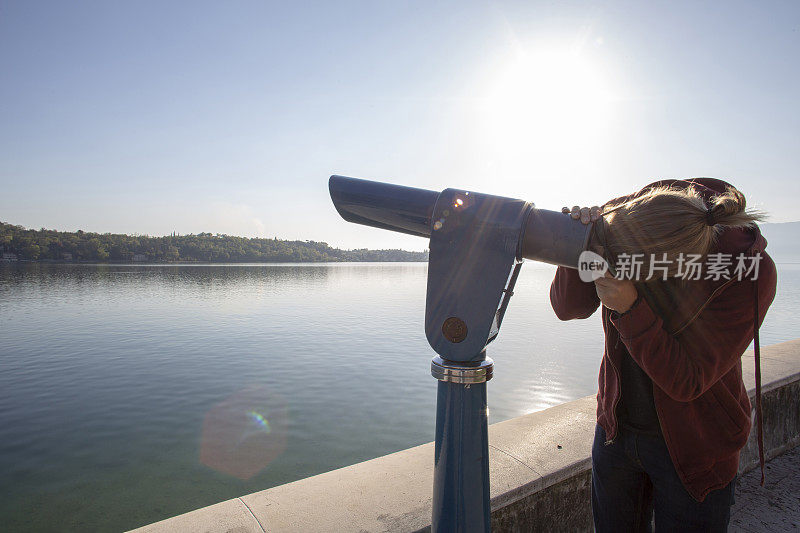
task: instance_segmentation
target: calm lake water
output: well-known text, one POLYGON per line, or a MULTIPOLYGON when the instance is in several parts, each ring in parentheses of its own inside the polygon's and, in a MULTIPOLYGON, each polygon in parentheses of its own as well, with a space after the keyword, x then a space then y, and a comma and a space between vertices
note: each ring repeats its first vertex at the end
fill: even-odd
MULTIPOLYGON (((427 264, 164 265, 160 266, 0 264, 0 529, 12 531, 119 531, 211 504, 433 440, 436 381, 428 373, 432 353, 423 332, 427 264)), ((488 350, 495 363, 495 377, 489 384, 490 424, 594 393, 603 344, 599 313, 585 321, 559 322, 552 313, 547 295, 554 268, 529 262, 523 268, 500 335, 488 350)), ((760 333, 764 345, 798 338, 797 318, 800 307, 800 265, 779 265, 779 293, 760 333)))

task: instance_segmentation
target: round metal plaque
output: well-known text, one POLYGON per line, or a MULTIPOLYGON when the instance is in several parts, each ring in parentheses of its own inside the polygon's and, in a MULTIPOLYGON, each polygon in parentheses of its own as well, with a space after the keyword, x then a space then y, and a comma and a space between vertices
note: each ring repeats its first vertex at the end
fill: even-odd
POLYGON ((449 341, 453 343, 460 343, 466 338, 468 331, 466 323, 461 319, 457 317, 450 317, 444 321, 442 328, 443 336, 449 341))

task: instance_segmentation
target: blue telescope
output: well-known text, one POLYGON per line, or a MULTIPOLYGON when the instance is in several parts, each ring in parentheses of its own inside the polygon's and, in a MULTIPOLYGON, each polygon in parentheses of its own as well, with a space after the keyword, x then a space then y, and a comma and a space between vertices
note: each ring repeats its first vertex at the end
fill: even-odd
POLYGON ((440 192, 334 175, 328 180, 331 198, 339 214, 347 221, 430 239, 425 320, 426 337, 436 354, 431 364, 431 374, 438 379, 432 523, 432 532, 490 532, 488 436, 486 383, 493 375, 493 361, 486 356, 486 346, 497 336, 524 258, 576 268, 581 254, 587 248, 592 226, 583 224, 564 213, 538 209, 531 202, 451 188, 440 192))

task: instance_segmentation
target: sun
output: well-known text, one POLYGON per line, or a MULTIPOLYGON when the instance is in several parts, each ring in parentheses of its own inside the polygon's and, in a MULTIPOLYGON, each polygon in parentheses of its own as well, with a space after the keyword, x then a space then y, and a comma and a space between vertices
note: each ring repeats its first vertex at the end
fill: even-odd
POLYGON ((485 139, 496 159, 506 173, 515 174, 536 170, 550 174, 582 160, 591 161, 602 155, 610 126, 614 93, 608 73, 602 64, 579 50, 542 46, 523 51, 518 51, 496 68, 489 81, 484 108, 485 139))

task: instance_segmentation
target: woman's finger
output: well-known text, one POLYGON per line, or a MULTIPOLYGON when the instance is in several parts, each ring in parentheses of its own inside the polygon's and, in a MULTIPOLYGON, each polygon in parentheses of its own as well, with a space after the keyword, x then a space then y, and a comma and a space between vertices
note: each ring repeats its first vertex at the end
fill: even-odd
POLYGON ((600 217, 600 209, 598 206, 588 207, 581 207, 575 204, 571 210, 566 206, 561 208, 562 213, 568 213, 573 219, 580 220, 584 224, 598 220, 600 217))

